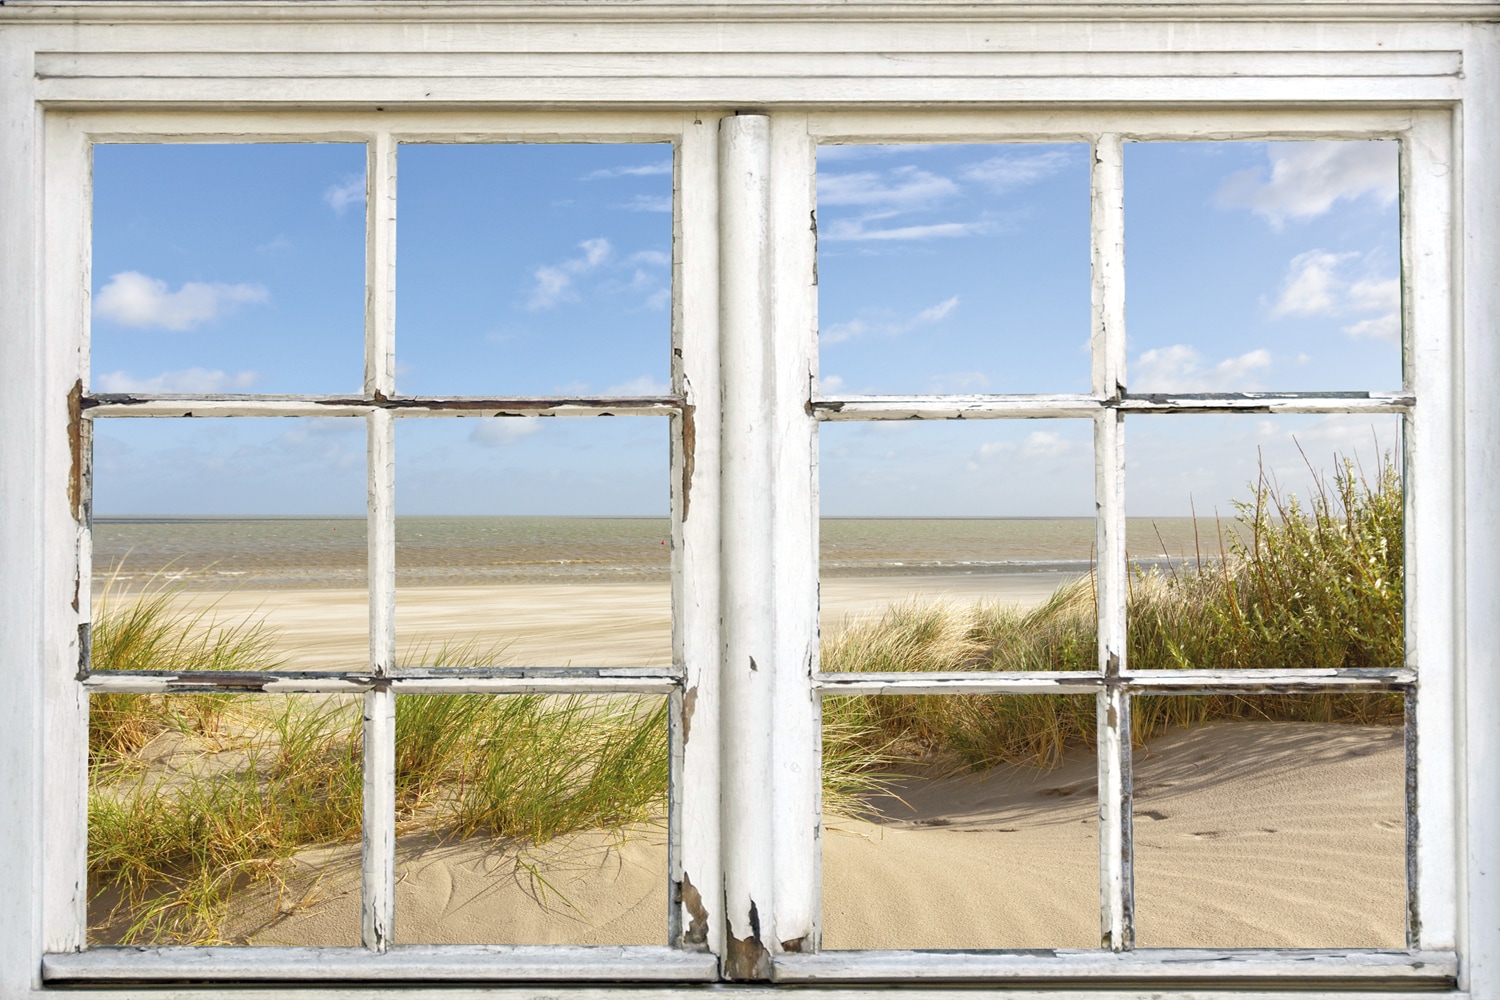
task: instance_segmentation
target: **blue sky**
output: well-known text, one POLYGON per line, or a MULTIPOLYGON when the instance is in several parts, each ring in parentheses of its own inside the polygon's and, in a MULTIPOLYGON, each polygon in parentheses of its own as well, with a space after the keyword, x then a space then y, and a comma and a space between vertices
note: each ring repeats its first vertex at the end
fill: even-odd
MULTIPOLYGON (((672 156, 667 145, 401 146, 398 184, 397 383, 400 392, 469 394, 662 393, 668 384, 672 156)), ((1088 148, 1080 144, 826 147, 818 155, 820 360, 823 392, 1086 392, 1089 381, 1088 148)), ((1392 143, 1205 143, 1126 146, 1129 387, 1138 391, 1398 388, 1396 152, 1392 143)), ((95 147, 92 386, 97 391, 358 392, 362 378, 364 147, 325 145, 95 147)), ((667 504, 666 425, 659 418, 525 421, 427 420, 398 422, 398 510, 403 513, 664 513, 667 504)), ((361 420, 100 420, 97 430, 96 509, 101 513, 359 513, 363 508, 361 420)), ((1087 421, 989 421, 980 423, 823 425, 823 512, 836 515, 1086 515, 1093 509, 1087 421)), ((1293 438, 1317 461, 1394 444, 1393 420, 1247 417, 1143 419, 1126 423, 1131 514, 1169 514, 1226 505, 1253 475, 1257 455, 1290 482, 1306 480, 1293 438)))

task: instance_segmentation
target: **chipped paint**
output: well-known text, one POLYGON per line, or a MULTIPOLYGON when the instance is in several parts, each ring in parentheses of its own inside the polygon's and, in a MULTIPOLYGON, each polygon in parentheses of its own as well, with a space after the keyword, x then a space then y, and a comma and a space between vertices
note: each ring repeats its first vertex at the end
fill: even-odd
POLYGON ((681 904, 687 911, 690 918, 688 927, 681 937, 683 945, 705 946, 707 942, 709 923, 709 916, 699 891, 693 884, 688 874, 684 872, 682 880, 678 885, 678 893, 681 904))
POLYGON ((84 435, 82 423, 83 403, 83 387, 81 378, 76 380, 67 396, 68 418, 67 429, 71 463, 68 485, 68 496, 73 518, 79 524, 84 524, 84 435))
POLYGON ((760 923, 757 906, 752 899, 749 911, 751 934, 743 938, 737 938, 731 933, 726 935, 727 945, 723 962, 725 978, 735 980, 766 980, 770 978, 771 970, 770 955, 760 938, 760 923))
POLYGON ((686 691, 683 697, 682 712, 682 721, 683 743, 685 747, 690 737, 692 719, 698 695, 698 686, 694 685, 686 691))
POLYGON ((805 935, 804 936, 781 942, 781 950, 786 953, 802 953, 809 937, 805 935))
POLYGON ((695 468, 696 430, 695 421, 695 405, 684 402, 681 409, 682 460, 681 483, 682 507, 682 521, 686 522, 689 516, 692 484, 695 468))
POLYGON ((749 659, 749 669, 753 672, 758 672, 758 667, 755 660, 752 655, 749 659))

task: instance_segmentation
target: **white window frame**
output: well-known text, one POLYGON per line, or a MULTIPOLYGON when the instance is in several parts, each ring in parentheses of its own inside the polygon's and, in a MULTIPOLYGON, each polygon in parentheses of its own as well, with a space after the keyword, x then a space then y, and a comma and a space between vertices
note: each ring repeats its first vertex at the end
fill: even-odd
POLYGON ((93 985, 197 996, 185 983, 301 981, 340 996, 444 982, 510 982, 539 995, 582 982, 691 983, 722 976, 776 985, 958 984, 1208 997, 1267 987, 1349 994, 1500 997, 1500 733, 1499 494, 1486 482, 1500 454, 1500 413, 1485 400, 1500 363, 1500 6, 1477 2, 1240 6, 849 6, 702 4, 527 6, 490 2, 417 7, 377 3, 12 4, 0 19, 0 623, 0 836, 9 893, 0 894, 0 994, 22 996, 93 985), (1131 411, 1401 412, 1408 472, 1408 667, 1387 676, 1201 673, 1191 690, 1420 688, 1410 707, 1413 932, 1407 950, 1213 952, 1130 948, 1129 777, 1128 693, 1182 689, 1183 678, 1108 668, 1123 652, 1123 593, 1102 586, 1100 675, 850 676, 817 673, 816 430, 820 420, 1074 416, 1095 421, 1103 580, 1124 579, 1120 420, 1131 411), (171 680, 80 678, 88 614, 88 420, 101 415, 363 415, 371 459, 371 671, 266 685, 364 691, 368 710, 364 949, 83 949, 86 690, 104 685, 171 688, 171 680), (1065 952, 819 952, 818 703, 821 694, 961 691, 1093 692, 1118 723, 1100 736, 1103 949, 1065 952), (462 405, 471 415, 661 413, 672 418, 674 668, 565 675, 544 669, 493 672, 459 681, 386 676, 392 652, 392 420, 462 405), (395 148, 399 141, 670 141, 676 146, 672 397, 410 404, 392 395, 395 148), (565 690, 669 692, 674 701, 669 945, 639 949, 390 946, 392 823, 385 822, 393 692, 565 690), (1122 141, 1391 138, 1401 141, 1403 305, 1407 383, 1384 396, 1133 397, 1123 392, 1122 141), (317 141, 368 143, 366 387, 361 397, 113 400, 87 396, 89 144, 108 141, 317 141), (818 143, 923 141, 1092 142, 1094 391, 1074 396, 812 398, 816 375, 815 148, 818 143))

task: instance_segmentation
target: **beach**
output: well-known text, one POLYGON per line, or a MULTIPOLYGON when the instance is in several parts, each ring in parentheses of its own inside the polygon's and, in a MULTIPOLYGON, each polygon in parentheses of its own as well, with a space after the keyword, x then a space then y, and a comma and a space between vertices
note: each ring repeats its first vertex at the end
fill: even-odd
MULTIPOLYGON (((1403 947, 1405 934, 1404 743, 1398 726, 1223 720, 1157 737, 1135 753, 1136 942, 1143 947, 1403 947)), ((1052 768, 1000 766, 978 774, 912 769, 853 813, 824 815, 822 838, 824 948, 1087 948, 1099 945, 1096 762, 1088 749, 1072 749, 1052 768)), ((402 664, 432 663, 443 651, 499 665, 662 666, 671 663, 671 611, 661 519, 538 519, 526 524, 409 523, 400 529, 415 545, 398 569, 396 626, 402 664)), ((611 830, 582 830, 535 846, 478 837, 459 840, 412 823, 398 832, 397 939, 401 943, 660 944, 666 940, 667 862, 664 820, 611 830)), ((283 669, 364 670, 368 661, 368 598, 362 585, 363 522, 351 519, 142 521, 124 524, 97 549, 96 581, 129 556, 111 602, 171 580, 176 605, 216 621, 261 621, 283 669)), ((1087 576, 1092 522, 1076 519, 997 524, 922 522, 899 525, 873 520, 826 527, 820 617, 824 638, 904 601, 1041 605, 1061 584, 1087 576)), ((224 935, 246 944, 350 945, 358 943, 361 868, 357 843, 303 849, 286 864, 282 883, 254 882, 235 894, 224 935)), ((1174 525, 1133 526, 1179 558, 1202 529, 1183 519, 1174 525)), ((96 903, 95 937, 110 939, 96 903)))

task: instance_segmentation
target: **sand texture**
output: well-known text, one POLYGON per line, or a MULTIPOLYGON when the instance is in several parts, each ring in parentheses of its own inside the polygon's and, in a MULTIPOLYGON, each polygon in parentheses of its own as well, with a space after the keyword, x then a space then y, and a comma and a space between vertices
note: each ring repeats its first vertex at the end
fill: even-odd
MULTIPOLYGON (((413 666, 446 643, 474 641, 482 648, 498 648, 500 665, 659 666, 671 663, 670 590, 666 583, 536 583, 472 586, 399 588, 397 594, 397 634, 403 662, 413 666)), ((363 670, 368 662, 368 596, 363 589, 270 590, 242 589, 222 592, 189 590, 177 598, 184 608, 209 609, 214 617, 228 621, 261 616, 276 632, 275 647, 290 669, 363 670)), ((878 616, 893 602, 912 599, 973 601, 983 598, 1028 606, 1042 603, 1068 575, 1053 573, 952 576, 825 579, 822 585, 822 622, 825 633, 851 618, 878 616)))
MULTIPOLYGON (((1404 937, 1403 745, 1399 728, 1230 721, 1166 735, 1138 754, 1135 772, 1138 936, 1140 946, 1263 947, 1403 947, 1404 937)), ((824 844, 824 948, 1031 948, 1096 946, 1099 940, 1095 763, 1084 751, 1051 770, 998 768, 982 776, 903 779, 862 818, 826 817, 824 844)), ((660 944, 665 938, 666 849, 661 829, 636 826, 622 843, 603 833, 585 833, 521 852, 483 839, 443 844, 430 834, 410 833, 399 840, 398 941, 412 942, 660 944)), ((259 944, 351 944, 358 938, 358 849, 341 847, 300 855, 298 877, 279 899, 253 891, 242 895, 231 936, 259 944)))

